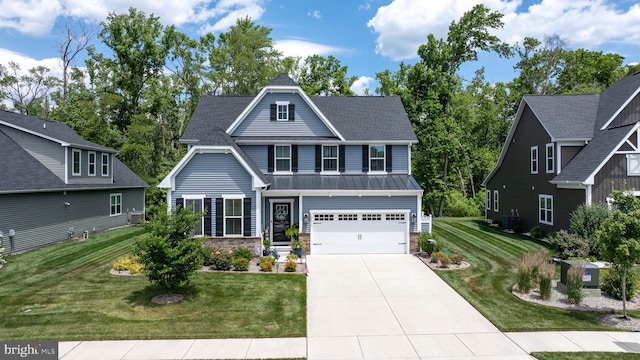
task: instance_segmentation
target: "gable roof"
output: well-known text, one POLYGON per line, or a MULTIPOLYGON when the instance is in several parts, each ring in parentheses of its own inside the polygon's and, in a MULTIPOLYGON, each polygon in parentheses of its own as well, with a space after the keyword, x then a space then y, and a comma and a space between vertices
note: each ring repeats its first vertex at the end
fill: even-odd
POLYGON ((268 87, 275 86, 299 86, 299 84, 297 83, 292 79, 285 73, 280 73, 267 85, 268 87))
POLYGON ((593 137, 598 106, 599 94, 563 94, 561 95, 525 95, 522 101, 528 105, 539 121, 548 133, 553 141, 565 139, 589 139, 593 137))
POLYGON ((640 72, 636 72, 617 81, 602 92, 599 105, 596 125, 597 129, 604 130, 615 118, 619 113, 640 91, 640 72))

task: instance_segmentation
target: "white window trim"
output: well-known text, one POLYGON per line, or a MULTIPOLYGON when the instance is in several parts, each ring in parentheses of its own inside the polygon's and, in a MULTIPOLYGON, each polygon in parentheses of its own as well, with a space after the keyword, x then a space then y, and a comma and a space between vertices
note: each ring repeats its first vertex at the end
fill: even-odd
POLYGON ((339 155, 340 148, 338 145, 334 145, 328 144, 330 145, 322 145, 322 154, 321 175, 326 174, 339 174, 340 164, 339 165, 340 153, 339 155), (336 158, 335 156, 336 164, 336 169, 334 170, 325 170, 325 159, 330 160, 335 158, 331 157, 325 157, 324 154, 324 148, 326 147, 335 147, 336 149, 336 158))
POLYGON ((109 154, 105 153, 101 154, 101 176, 109 176, 110 169, 110 165, 109 162, 110 158, 109 154), (106 174, 104 170, 106 164, 106 174), (106 158, 106 163, 105 160, 105 156, 106 158))
POLYGON ((110 217, 123 215, 122 214, 122 201, 123 203, 122 193, 112 193, 111 195, 110 193, 109 204, 109 209, 110 217), (120 204, 120 212, 116 213, 112 213, 111 209, 112 203, 112 198, 116 196, 119 196, 120 201, 119 206, 120 204))
MULTIPOLYGON (((553 195, 543 194, 539 194, 538 201, 538 209, 539 223, 549 225, 553 226, 554 208, 553 199, 553 195), (551 199, 551 205, 550 214, 551 220, 547 219, 546 214, 544 221, 541 216, 541 213, 543 209, 540 205, 541 199, 551 199)), ((545 208, 545 213, 549 210, 545 208)), ((545 201, 545 206, 546 204, 546 200, 545 201)))
POLYGON ((290 102, 288 101, 276 101, 276 121, 289 121, 289 106, 290 102), (286 118, 282 119, 279 118, 279 107, 281 106, 285 106, 286 110, 286 118))
MULTIPOLYGON (((204 212, 204 208, 205 204, 204 203, 205 195, 184 195, 182 196, 184 203, 184 207, 186 208, 187 207, 186 200, 200 200, 202 203, 202 208, 204 212)), ((199 235, 193 235, 197 237, 204 236, 205 236, 204 225, 204 216, 200 218, 202 219, 201 234, 199 235)))
POLYGON ((227 216, 226 213, 226 200, 242 200, 246 197, 242 194, 232 194, 228 195, 222 195, 223 203, 222 209, 223 213, 223 236, 228 237, 243 237, 244 223, 244 201, 241 201, 241 216, 231 216, 228 218, 240 218, 241 222, 240 228, 242 233, 238 234, 227 234, 226 223, 227 216))
MULTIPOLYGON (((291 175, 293 174, 292 169, 292 146, 290 145, 274 145, 274 149, 273 153, 274 157, 274 162, 273 164, 274 166, 273 171, 274 169, 274 174, 284 174, 291 175), (289 163, 289 170, 279 171, 277 169, 277 164, 278 160, 277 153, 277 148, 280 147, 288 147, 289 149, 289 155, 288 159, 289 163)), ((283 160, 287 158, 279 158, 283 160)))
POLYGON ((369 169, 368 174, 387 174, 386 167, 386 146, 383 144, 370 144, 369 147, 369 169), (376 158, 372 158, 371 155, 371 147, 375 147, 373 146, 382 146, 383 148, 383 152, 384 156, 382 157, 383 165, 384 170, 371 170, 372 166, 371 165, 373 159, 378 160, 382 159, 378 157, 376 158))
POLYGON ((499 212, 499 191, 497 190, 493 190, 493 208, 494 212, 499 212))
POLYGON ((90 151, 89 150, 88 155, 87 172, 88 176, 96 176, 97 174, 97 153, 94 151, 90 151), (92 164, 91 159, 91 155, 93 155, 93 164, 92 164), (91 165, 94 165, 93 166, 93 172, 91 172, 91 165))
POLYGON ((490 190, 486 190, 485 207, 486 210, 491 210, 492 206, 492 191, 490 190))
POLYGON ((73 176, 81 176, 81 150, 77 149, 72 149, 71 167, 72 175, 73 176), (78 172, 75 172, 75 154, 78 154, 78 162, 79 160, 78 172))
POLYGON ((555 171, 555 151, 554 144, 552 143, 547 143, 545 147, 545 157, 546 161, 545 165, 546 169, 546 173, 554 173, 555 171), (549 156, 549 149, 551 149, 551 156, 549 156), (551 165, 551 167, 548 166, 551 165))
POLYGON ((539 170, 539 155, 538 146, 532 146, 530 149, 530 173, 533 174, 538 174, 539 170), (534 157, 534 152, 535 154, 535 160, 534 157), (535 165, 535 171, 534 168, 534 163, 535 165))
MULTIPOLYGON (((632 169, 631 162, 632 161, 634 160, 639 162, 640 164, 640 154, 628 154, 626 155, 627 165, 627 176, 640 176, 640 171, 636 172, 632 172, 631 169, 632 169)), ((640 170, 640 166, 638 166, 639 171, 640 170)))

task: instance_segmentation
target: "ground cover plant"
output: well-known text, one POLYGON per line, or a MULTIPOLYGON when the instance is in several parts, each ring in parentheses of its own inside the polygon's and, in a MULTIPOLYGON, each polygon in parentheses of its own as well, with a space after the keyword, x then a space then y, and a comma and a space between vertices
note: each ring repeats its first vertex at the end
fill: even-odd
POLYGON ((444 251, 461 254, 472 266, 465 270, 449 272, 436 272, 441 277, 494 324, 503 331, 577 330, 611 330, 611 328, 601 324, 598 320, 600 314, 592 312, 581 312, 547 307, 523 301, 512 295, 511 290, 517 280, 516 267, 516 260, 527 252, 547 247, 540 242, 520 234, 507 234, 498 229, 492 228, 480 219, 466 218, 439 218, 434 221, 434 231, 443 239, 442 246, 444 251))
POLYGON ((192 279, 190 287, 181 290, 186 298, 178 304, 160 305, 153 304, 150 299, 162 291, 155 285, 150 285, 145 276, 115 276, 108 274, 114 260, 132 253, 134 243, 146 230, 139 228, 123 228, 100 234, 88 241, 57 244, 22 254, 8 257, 8 262, 0 272, 0 338, 6 340, 75 340, 120 339, 280 337, 306 336, 306 276, 293 274, 279 276, 244 273, 198 272, 192 279))

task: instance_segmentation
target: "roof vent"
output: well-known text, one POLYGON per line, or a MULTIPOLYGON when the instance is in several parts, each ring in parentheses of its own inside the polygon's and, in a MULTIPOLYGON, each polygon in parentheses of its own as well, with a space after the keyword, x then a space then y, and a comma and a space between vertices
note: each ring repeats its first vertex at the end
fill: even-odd
POLYGON ((43 128, 47 129, 46 128, 46 123, 43 123, 43 128))

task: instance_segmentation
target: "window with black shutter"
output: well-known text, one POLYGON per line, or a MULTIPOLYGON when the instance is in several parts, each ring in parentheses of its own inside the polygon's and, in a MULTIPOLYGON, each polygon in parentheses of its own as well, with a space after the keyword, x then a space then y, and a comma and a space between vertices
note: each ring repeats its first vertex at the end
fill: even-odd
POLYGON ((223 199, 221 198, 216 198, 215 203, 215 213, 216 211, 215 218, 216 224, 215 228, 215 232, 216 236, 223 236, 224 227, 223 222, 223 218, 224 214, 223 209, 223 199))
POLYGON ((392 171, 392 145, 386 145, 386 155, 385 153, 386 159, 385 157, 386 165, 386 172, 391 173, 392 171))
POLYGON ((367 145, 362 145, 362 172, 366 172, 365 173, 369 171, 369 146, 367 145))
POLYGON ((316 145, 315 148, 315 172, 320 173, 322 169, 322 145, 316 145))
POLYGON ((274 145, 268 145, 268 152, 267 150, 268 162, 267 160, 268 167, 267 171, 271 173, 274 171, 274 145))
POLYGON ((252 227, 251 216, 252 211, 251 206, 251 198, 244 198, 243 201, 243 235, 246 236, 251 236, 251 225, 252 227))
POLYGON ((295 119, 295 105, 293 104, 289 104, 288 107, 288 120, 290 121, 294 121, 295 119))
POLYGON ((212 199, 210 198, 205 198, 204 201, 204 209, 205 213, 204 218, 204 234, 210 236, 212 235, 212 199))
POLYGON ((345 147, 344 145, 340 145, 339 148, 339 172, 345 172, 345 147))
POLYGON ((270 104, 270 121, 276 121, 277 119, 277 105, 275 104, 270 104))
POLYGON ((298 145, 291 145, 291 171, 295 173, 298 172, 298 145))

